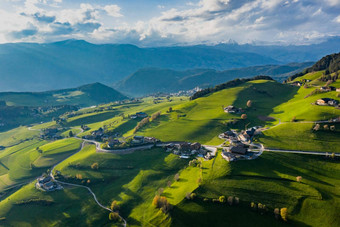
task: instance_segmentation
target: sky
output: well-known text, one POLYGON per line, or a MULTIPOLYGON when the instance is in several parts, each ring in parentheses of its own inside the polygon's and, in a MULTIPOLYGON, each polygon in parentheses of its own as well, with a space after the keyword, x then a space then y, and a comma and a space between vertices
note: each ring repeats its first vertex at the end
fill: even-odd
POLYGON ((183 0, 0 0, 0 43, 23 42, 37 42, 41 43, 58 41, 68 39, 80 39, 95 43, 127 43, 143 46, 191 45, 200 44, 212 44, 232 42, 243 43, 295 45, 318 43, 332 37, 340 35, 340 0, 193 0, 189 1, 183 0))

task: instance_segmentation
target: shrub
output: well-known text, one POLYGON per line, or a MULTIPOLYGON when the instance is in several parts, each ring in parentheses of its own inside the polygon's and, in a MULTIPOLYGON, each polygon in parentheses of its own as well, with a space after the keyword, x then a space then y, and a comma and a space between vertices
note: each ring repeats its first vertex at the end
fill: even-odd
POLYGON ((111 204, 110 208, 111 208, 112 211, 117 211, 121 208, 120 207, 117 201, 115 199, 111 204))
POLYGON ((316 124, 313 129, 314 131, 318 131, 320 128, 320 124, 316 124))
POLYGON ((175 181, 179 181, 179 173, 178 173, 177 174, 176 173, 174 177, 175 181))
POLYGON ((257 206, 256 203, 252 202, 251 203, 250 205, 251 209, 256 210, 257 210, 257 206))
POLYGON ((228 199, 228 203, 230 206, 233 205, 234 201, 234 197, 233 196, 229 196, 228 199))
POLYGON ((225 203, 226 201, 226 200, 225 196, 220 196, 218 200, 219 200, 220 203, 225 203))
POLYGON ((275 208, 274 211, 275 218, 278 219, 280 218, 280 209, 279 208, 275 208))
POLYGON ((161 209, 164 213, 167 213, 171 208, 171 206, 167 200, 166 197, 162 196, 156 195, 153 200, 152 204, 157 208, 161 209))
POLYGON ((249 100, 247 102, 247 106, 249 109, 252 105, 252 102, 253 101, 249 100))
POLYGON ((195 199, 197 195, 195 194, 197 193, 191 193, 190 195, 190 199, 193 200, 195 199))
POLYGON ((240 198, 236 197, 234 199, 235 204, 238 205, 239 203, 239 199, 240 198))
POLYGON ((94 163, 91 165, 91 169, 96 170, 100 169, 99 168, 99 164, 98 163, 94 163))
POLYGON ((246 114, 242 114, 241 117, 241 119, 245 120, 246 118, 247 120, 247 115, 246 114))
POLYGON ((302 180, 302 176, 297 176, 296 179, 297 182, 301 182, 302 180))
POLYGON ((161 112, 158 112, 156 113, 151 116, 151 120, 153 121, 157 119, 161 114, 161 112))
POLYGON ((121 218, 120 217, 118 213, 116 212, 111 212, 109 215, 109 220, 114 221, 120 221, 121 218))
POLYGON ((291 122, 296 122, 297 120, 296 121, 296 116, 294 116, 291 120, 291 122))
POLYGON ((281 218, 285 221, 289 220, 288 219, 288 212, 287 208, 281 208, 280 212, 281 218))

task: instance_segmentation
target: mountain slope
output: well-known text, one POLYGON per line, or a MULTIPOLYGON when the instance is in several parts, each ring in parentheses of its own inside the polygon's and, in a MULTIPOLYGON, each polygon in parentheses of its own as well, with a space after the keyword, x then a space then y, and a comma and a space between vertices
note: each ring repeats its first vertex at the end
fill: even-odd
POLYGON ((12 106, 46 106, 67 105, 88 106, 111 102, 126 99, 127 97, 123 95, 114 89, 99 83, 93 83, 75 88, 42 92, 6 92, 0 93, 0 100, 6 101, 7 105, 12 106))
POLYGON ((304 63, 295 63, 284 65, 278 65, 256 66, 222 71, 218 71, 210 69, 202 69, 182 71, 178 71, 166 69, 152 68, 147 68, 139 70, 125 79, 113 85, 116 89, 131 95, 144 95, 159 92, 176 92, 182 90, 189 90, 195 88, 196 86, 203 87, 207 87, 212 86, 237 78, 250 77, 258 75, 263 75, 276 76, 277 78, 287 76, 293 74, 297 71, 301 71, 306 68, 312 65, 311 61, 304 63))

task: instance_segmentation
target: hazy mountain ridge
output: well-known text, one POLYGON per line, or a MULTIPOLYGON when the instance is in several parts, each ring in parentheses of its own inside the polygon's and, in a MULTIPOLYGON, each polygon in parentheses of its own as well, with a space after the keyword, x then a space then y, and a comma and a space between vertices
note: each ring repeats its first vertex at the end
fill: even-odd
POLYGON ((258 66, 234 69, 222 71, 218 71, 210 69, 202 69, 182 71, 178 71, 166 69, 152 68, 148 68, 139 70, 123 80, 114 85, 115 88, 130 95, 142 95, 160 92, 176 92, 182 90, 190 90, 197 86, 204 88, 205 87, 214 86, 236 78, 252 77, 258 75, 266 75, 278 78, 282 75, 286 77, 293 74, 297 71, 301 71, 314 63, 310 62, 307 62, 305 63, 295 63, 284 65, 276 65, 258 66))
POLYGON ((234 68, 274 64, 281 64, 290 62, 315 61, 320 57, 335 51, 340 51, 340 39, 336 38, 326 42, 309 46, 263 46, 228 44, 222 44, 214 46, 207 46, 201 45, 191 46, 142 48, 127 44, 93 44, 79 40, 69 40, 47 44, 27 43, 0 44, 0 72, 1 78, 0 91, 40 91, 70 87, 74 87, 84 84, 99 82, 106 84, 112 84, 143 68, 162 68, 181 71, 198 68, 207 68, 221 71, 234 68))

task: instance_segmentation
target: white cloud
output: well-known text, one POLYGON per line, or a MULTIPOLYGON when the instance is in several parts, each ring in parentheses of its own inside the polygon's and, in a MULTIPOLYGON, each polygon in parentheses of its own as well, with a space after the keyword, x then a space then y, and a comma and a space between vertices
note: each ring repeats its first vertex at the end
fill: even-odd
POLYGON ((121 8, 117 5, 107 5, 102 8, 107 12, 107 13, 109 16, 116 17, 122 17, 122 14, 120 12, 121 8))
POLYGON ((340 35, 340 18, 339 14, 340 0, 208 0, 199 0, 188 2, 183 6, 170 8, 155 4, 159 11, 159 15, 144 20, 128 18, 122 15, 120 6, 115 4, 101 5, 92 1, 91 4, 85 3, 77 5, 73 4, 72 8, 65 8, 65 0, 21 0, 21 4, 15 0, 5 0, 13 3, 14 12, 0 9, 0 42, 31 40, 49 41, 67 38, 77 38, 82 37, 93 42, 108 42, 131 43, 142 45, 165 45, 179 43, 191 44, 224 42, 231 39, 241 43, 260 41, 268 42, 303 43, 315 42, 329 36, 340 35))

